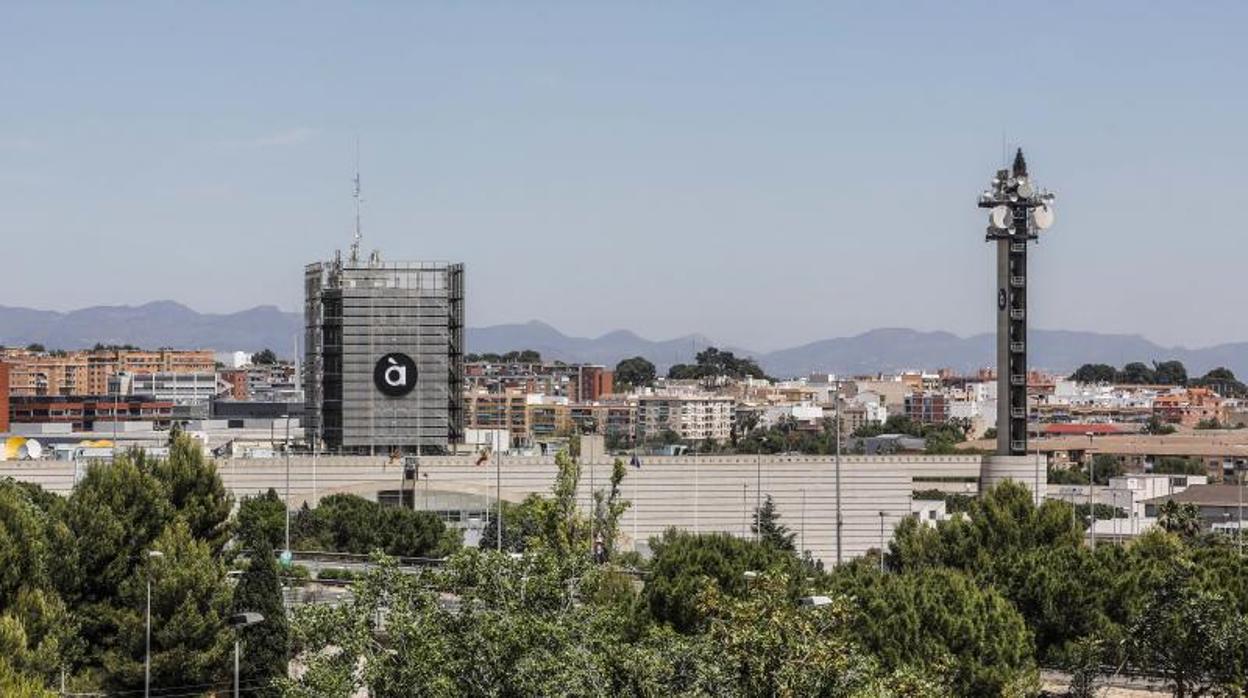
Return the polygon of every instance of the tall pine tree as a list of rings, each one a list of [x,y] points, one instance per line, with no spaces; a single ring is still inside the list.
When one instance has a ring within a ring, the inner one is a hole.
[[[791,551],[795,549],[794,543],[795,533],[790,531],[788,527],[779,522],[780,515],[770,494],[768,494],[760,508],[755,513],[752,529],[762,543],[769,545],[777,549]]]
[[[240,684],[253,687],[251,695],[264,696],[277,696],[279,692],[274,684],[275,680],[286,676],[289,657],[288,626],[275,556],[269,541],[263,536],[256,536],[250,543],[250,561],[235,589],[232,613],[254,612],[263,615],[263,621],[240,630],[242,649],[240,663]]]

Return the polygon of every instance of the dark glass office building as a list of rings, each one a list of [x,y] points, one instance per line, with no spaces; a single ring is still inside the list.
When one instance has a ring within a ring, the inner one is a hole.
[[[432,262],[383,262],[375,252],[367,261],[341,258],[309,265],[305,268],[305,428],[310,444],[326,452],[376,455],[446,452],[463,437],[464,265]]]

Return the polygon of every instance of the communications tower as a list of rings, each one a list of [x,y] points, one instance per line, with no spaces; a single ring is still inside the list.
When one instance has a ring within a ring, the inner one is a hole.
[[[989,188],[980,195],[978,207],[989,209],[989,223],[985,240],[997,243],[997,440],[997,454],[1002,455],[1025,455],[1027,451],[1028,425],[1027,380],[1028,376],[1027,288],[1028,284],[1027,254],[1028,243],[1038,239],[1038,233],[1050,227],[1053,221],[1052,193],[1038,189],[1030,179],[1023,153],[1019,148],[1010,168],[998,170]]]

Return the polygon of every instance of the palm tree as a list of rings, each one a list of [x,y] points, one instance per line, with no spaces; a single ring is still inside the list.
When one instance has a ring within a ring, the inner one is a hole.
[[[1169,498],[1158,509],[1158,525],[1168,532],[1172,532],[1188,538],[1197,536],[1201,531],[1201,523],[1198,506],[1191,503],[1181,503]]]

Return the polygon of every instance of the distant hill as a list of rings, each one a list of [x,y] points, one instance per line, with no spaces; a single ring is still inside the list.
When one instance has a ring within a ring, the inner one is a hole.
[[[719,345],[705,336],[694,334],[663,341],[654,341],[643,338],[628,330],[617,330],[596,338],[569,337],[548,324],[535,320],[521,324],[508,324],[469,329],[467,339],[469,350],[475,353],[501,353],[512,350],[531,349],[539,351],[545,359],[613,365],[622,359],[640,355],[664,369],[674,363],[691,362],[696,352],[712,346],[749,354],[750,352]]]
[[[50,349],[88,348],[96,344],[130,344],[143,347],[206,348],[220,351],[272,349],[283,357],[292,353],[296,336],[302,344],[303,323],[301,314],[283,312],[274,306],[267,305],[229,314],[201,313],[173,301],[157,301],[137,306],[96,306],[64,313],[0,306],[0,344],[19,347],[38,342]]]
[[[758,357],[762,365],[773,375],[799,375],[818,370],[852,374],[915,368],[933,368],[947,367],[966,372],[995,364],[995,334],[985,333],[963,338],[946,332],[923,332],[907,329],[878,329],[851,337],[822,340],[801,346],[763,354]],[[1085,363],[1104,363],[1120,366],[1129,361],[1181,360],[1191,373],[1201,373],[1219,366],[1226,366],[1236,373],[1248,375],[1248,342],[1227,344],[1201,349],[1161,346],[1138,335],[1103,334],[1090,332],[1031,329],[1029,362],[1033,367],[1057,371],[1070,371]]]
[[[995,363],[994,336],[988,333],[962,337],[946,332],[924,332],[898,328],[878,329],[853,336],[823,340],[763,354],[725,345],[697,333],[663,341],[650,340],[623,329],[594,338],[569,336],[544,322],[534,321],[467,329],[467,350],[478,353],[534,349],[547,359],[612,365],[624,358],[641,354],[663,369],[674,363],[691,361],[695,352],[712,345],[755,358],[773,376],[797,376],[813,371],[861,374],[912,368],[951,368],[968,372]],[[98,342],[149,347],[208,348],[220,351],[272,349],[284,357],[292,354],[295,337],[302,338],[303,316],[266,305],[230,314],[200,313],[170,300],[136,306],[98,306],[64,313],[0,306],[0,344],[17,347],[37,342],[51,349],[87,348]],[[1073,370],[1083,363],[1106,363],[1118,366],[1130,361],[1181,360],[1194,375],[1222,365],[1242,376],[1248,376],[1248,341],[1197,349],[1164,347],[1139,336],[1051,330],[1031,330],[1031,365],[1057,371]]]

